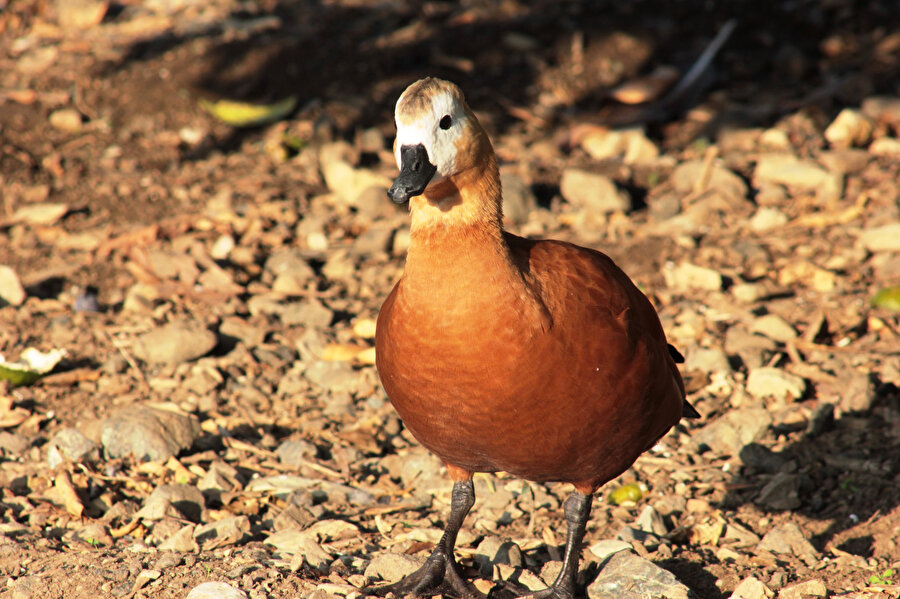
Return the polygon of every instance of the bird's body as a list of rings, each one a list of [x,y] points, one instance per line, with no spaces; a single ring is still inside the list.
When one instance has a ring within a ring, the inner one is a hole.
[[[505,471],[529,480],[571,482],[577,490],[565,507],[570,529],[564,572],[545,596],[570,597],[577,565],[576,553],[590,509],[590,495],[604,483],[623,472],[683,416],[684,387],[654,308],[623,271],[601,252],[562,242],[527,240],[502,231],[499,175],[491,144],[455,84],[427,78],[409,87],[397,103],[398,134],[396,151],[401,173],[390,192],[394,201],[409,201],[412,215],[411,240],[404,274],[381,309],[376,330],[377,365],[385,390],[407,427],[421,443],[443,460],[455,482],[451,519],[444,537],[426,567],[387,591],[424,593],[448,581],[455,593],[474,594],[460,579],[451,552],[456,532],[472,502],[471,477],[474,472]]]
[[[385,389],[406,425],[421,443],[447,463],[469,472],[505,471],[529,480],[571,482],[587,494],[625,470],[681,417],[684,390],[654,310],[647,299],[605,255],[563,242],[526,240],[507,234],[500,238],[478,235],[437,240],[411,255],[407,273],[385,303],[379,319],[378,363]]]

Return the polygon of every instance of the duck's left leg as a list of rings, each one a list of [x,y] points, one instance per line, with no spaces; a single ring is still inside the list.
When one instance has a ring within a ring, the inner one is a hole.
[[[535,593],[534,597],[541,599],[573,599],[575,595],[577,578],[581,547],[591,510],[592,494],[582,493],[576,490],[569,496],[564,506],[564,514],[567,524],[567,537],[562,568],[554,583],[548,589]]]

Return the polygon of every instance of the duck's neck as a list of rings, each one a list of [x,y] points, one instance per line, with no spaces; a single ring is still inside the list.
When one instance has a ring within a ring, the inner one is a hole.
[[[429,188],[425,194],[411,199],[411,242],[407,257],[404,280],[413,288],[436,291],[465,283],[478,284],[489,280],[505,287],[522,284],[522,278],[512,261],[503,235],[500,180],[496,163],[491,155],[487,163],[466,170]]]

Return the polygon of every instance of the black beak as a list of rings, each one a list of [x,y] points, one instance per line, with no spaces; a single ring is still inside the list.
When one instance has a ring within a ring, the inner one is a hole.
[[[419,144],[415,145],[402,145],[400,151],[400,173],[387,193],[390,199],[397,204],[402,204],[406,202],[412,197],[423,193],[426,187],[436,172],[436,166],[430,163],[424,145]]]

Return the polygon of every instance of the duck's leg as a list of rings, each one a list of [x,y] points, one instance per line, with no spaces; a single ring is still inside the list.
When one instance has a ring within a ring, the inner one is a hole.
[[[576,584],[581,547],[591,509],[592,499],[592,494],[585,494],[575,490],[569,497],[565,503],[564,514],[567,524],[567,537],[562,568],[558,576],[550,588],[533,594],[537,599],[571,599],[575,596]]]
[[[474,487],[471,478],[467,480],[455,482],[452,490],[451,511],[443,535],[425,564],[419,569],[395,583],[378,587],[370,587],[363,589],[366,593],[381,596],[391,593],[398,597],[409,595],[420,596],[432,596],[440,593],[467,599],[484,597],[463,578],[460,572],[453,553],[458,532],[465,518],[475,501]]]

